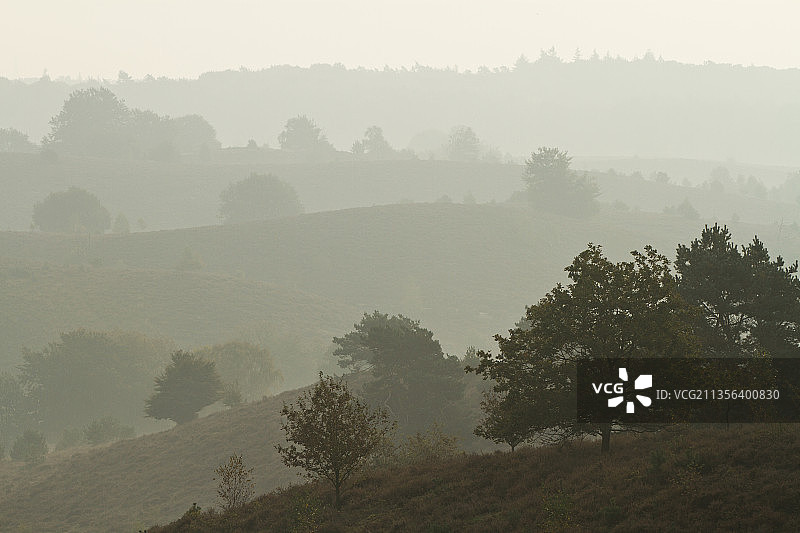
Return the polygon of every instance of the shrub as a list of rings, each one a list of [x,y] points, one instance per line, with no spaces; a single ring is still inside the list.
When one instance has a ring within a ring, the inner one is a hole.
[[[43,462],[48,450],[44,435],[40,432],[28,429],[16,439],[13,446],[10,454],[13,460],[23,461],[29,464],[34,464]]]
[[[251,499],[254,494],[254,489],[255,485],[252,480],[252,476],[253,468],[247,469],[240,454],[234,454],[229,459],[227,463],[222,464],[215,469],[216,477],[213,479],[218,481],[217,493],[220,499],[223,503],[222,507],[226,511],[240,507],[247,503]]]
[[[414,463],[438,461],[453,457],[459,453],[459,449],[457,445],[457,437],[443,433],[440,427],[436,423],[424,432],[418,432],[415,434],[407,437],[406,441],[400,446],[399,452],[401,460],[406,463]]]
[[[56,451],[60,451],[81,445],[86,443],[86,441],[83,429],[67,428],[64,429],[60,438],[55,448]]]
[[[108,416],[98,420],[94,420],[83,429],[83,433],[87,442],[91,445],[95,445],[133,437],[135,433],[134,429],[129,426],[124,426],[116,418]]]

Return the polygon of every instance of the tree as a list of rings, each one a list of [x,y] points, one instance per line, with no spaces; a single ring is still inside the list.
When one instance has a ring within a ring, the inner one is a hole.
[[[595,183],[590,181],[586,178],[580,178],[570,169],[571,159],[567,152],[556,148],[540,147],[526,162],[524,180],[527,184],[529,197],[531,204],[539,208],[567,214],[584,214],[596,211],[595,198],[599,195],[599,191]]]
[[[233,341],[227,343],[210,346],[195,350],[195,354],[207,360],[214,362],[222,380],[227,383],[236,385],[236,390],[243,394],[248,400],[259,399],[268,394],[273,386],[282,380],[281,371],[276,367],[269,350],[251,343],[238,341]]]
[[[304,115],[299,115],[288,120],[283,131],[279,134],[278,139],[281,149],[283,150],[299,152],[325,152],[334,151],[332,146],[315,122]]]
[[[171,361],[163,373],[155,378],[155,393],[146,400],[145,413],[148,417],[159,419],[168,419],[180,424],[194,420],[201,409],[221,399],[223,391],[223,384],[216,370],[214,362],[208,361],[189,352],[178,350],[172,354]]]
[[[498,443],[508,444],[513,452],[518,445],[530,439],[534,435],[535,421],[528,419],[535,415],[529,408],[529,404],[513,392],[502,394],[494,390],[484,391],[484,398],[481,402],[481,407],[485,415],[475,430],[475,434]]]
[[[247,469],[241,454],[234,453],[230,457],[227,463],[219,465],[215,470],[216,477],[213,479],[218,481],[217,495],[223,503],[222,507],[226,511],[240,507],[244,505],[251,499],[255,492],[254,490],[255,484],[252,479],[253,468]]]
[[[221,201],[220,216],[225,224],[264,220],[280,217],[296,215],[303,212],[303,207],[294,188],[272,174],[260,174],[252,173],[249,178],[233,183],[220,194]]]
[[[375,311],[370,315],[365,313],[360,323],[354,325],[354,331],[332,340],[338,347],[333,351],[343,368],[368,371],[373,379],[364,386],[364,395],[372,404],[385,406],[394,417],[398,419],[404,432],[413,433],[431,426],[435,421],[454,423],[459,422],[459,416],[455,416],[456,404],[464,395],[463,370],[458,358],[445,356],[439,342],[434,339],[431,331],[422,327],[419,322],[400,315],[392,316]]]
[[[689,246],[678,245],[676,264],[679,291],[686,301],[701,308],[703,321],[700,329],[706,349],[716,357],[733,357],[752,356],[762,349],[774,357],[797,357],[800,351],[800,282],[797,277],[798,263],[787,265],[781,256],[771,261],[767,248],[756,236],[748,246],[736,246],[727,227],[716,224],[712,227],[705,226],[699,239],[693,240]]]
[[[31,409],[29,403],[29,399],[26,395],[22,384],[17,377],[4,372],[0,372],[0,447],[3,447],[20,432]]]
[[[280,414],[285,417],[280,426],[285,433],[288,446],[278,445],[274,446],[288,467],[301,467],[308,478],[327,479],[334,488],[336,508],[341,508],[341,487],[365,462],[387,438],[394,428],[385,409],[372,410],[351,392],[343,380],[325,376],[320,371],[320,379],[313,389],[302,393],[293,404],[284,404]]]
[[[82,427],[94,420],[110,416],[130,426],[141,419],[141,403],[147,396],[152,386],[152,368],[161,366],[169,357],[172,346],[171,341],[149,338],[137,333],[117,333],[97,332],[80,329],[61,334],[58,340],[37,351],[24,349],[19,375],[19,380],[30,401],[29,415],[48,436],[58,435],[67,427]]]
[[[111,225],[110,215],[107,209],[101,205],[97,197],[85,190],[76,187],[72,187],[66,191],[50,193],[43,201],[34,204],[33,221],[34,226],[46,232],[77,233],[104,233]]]
[[[608,452],[611,432],[631,429],[620,421],[592,426],[576,426],[575,383],[577,361],[584,359],[674,357],[690,355],[697,349],[692,327],[692,310],[678,294],[676,283],[670,272],[669,261],[649,246],[643,252],[632,252],[633,261],[613,263],[604,256],[600,246],[590,244],[566,269],[571,282],[565,286],[559,284],[535,305],[527,307],[525,318],[507,337],[495,335],[501,351],[497,356],[479,351],[481,360],[475,371],[496,381],[494,392],[512,400],[504,406],[518,409],[523,402],[532,416],[522,417],[507,411],[499,418],[494,405],[490,404],[489,418],[499,419],[501,432],[493,427],[493,420],[487,428],[491,437],[502,437],[504,418],[521,421],[520,435],[525,435],[525,431],[540,432],[559,438],[581,432],[602,435],[602,452]]]
[[[18,461],[23,461],[30,465],[43,462],[49,450],[46,443],[45,436],[40,432],[34,430],[28,429],[16,439],[10,453],[11,458]]]
[[[449,159],[456,161],[473,161],[478,159],[480,155],[481,149],[480,141],[470,126],[459,125],[452,129],[448,140],[447,151]]]
[[[354,155],[368,159],[389,159],[397,156],[397,153],[383,136],[383,132],[381,128],[377,126],[371,126],[365,132],[363,140],[355,141],[351,150]]]
[[[81,155],[121,156],[129,154],[130,148],[129,135],[127,131],[130,113],[125,103],[107,88],[92,88],[72,92],[57,115],[50,120],[51,132],[44,138],[43,143],[46,147],[62,149],[70,153]]]
[[[0,152],[16,152],[27,153],[34,152],[36,147],[34,144],[29,141],[28,135],[21,132],[13,128],[0,128]]]

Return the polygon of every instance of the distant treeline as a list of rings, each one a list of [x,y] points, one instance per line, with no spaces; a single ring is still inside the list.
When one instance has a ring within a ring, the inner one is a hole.
[[[199,114],[214,126],[223,146],[245,146],[250,139],[274,147],[287,118],[304,114],[314,119],[337,150],[348,150],[370,125],[380,124],[390,144],[424,152],[428,142],[441,146],[441,138],[457,124],[469,124],[484,142],[520,156],[530,151],[530,146],[549,145],[569,146],[572,153],[671,156],[721,160],[732,157],[737,160],[792,165],[800,164],[794,141],[794,125],[800,120],[799,71],[715,64],[687,65],[648,56],[633,61],[588,54],[564,61],[550,51],[534,62],[521,57],[514,66],[461,72],[454,69],[438,70],[417,65],[411,69],[349,70],[340,65],[315,65],[309,68],[278,66],[258,71],[244,70],[207,73],[195,80],[156,78],[133,79],[121,72],[118,80],[71,82],[44,79],[31,83],[0,78],[0,128],[13,127],[38,140],[49,131],[48,120],[57,114],[67,96],[75,89],[107,85],[130,106],[172,116]]]

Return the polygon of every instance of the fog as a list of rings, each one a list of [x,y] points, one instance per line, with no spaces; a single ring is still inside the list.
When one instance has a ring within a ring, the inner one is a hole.
[[[407,2],[125,2],[15,2],[0,24],[0,128],[0,531],[343,531],[798,530],[796,452],[800,406],[800,151],[800,53],[795,43],[800,8],[793,2]]]

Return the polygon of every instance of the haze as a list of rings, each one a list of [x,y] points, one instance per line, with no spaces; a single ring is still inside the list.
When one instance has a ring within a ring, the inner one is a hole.
[[[4,12],[0,35],[0,75],[10,78],[40,77],[46,69],[51,77],[115,78],[120,69],[137,78],[145,76],[194,77],[207,71],[244,67],[255,69],[281,64],[306,66],[316,63],[341,63],[346,66],[371,68],[412,66],[416,63],[434,67],[455,66],[462,70],[511,64],[521,53],[535,59],[541,50],[554,46],[561,57],[571,58],[578,47],[586,57],[593,52],[632,59],[651,50],[654,55],[687,63],[712,62],[792,68],[800,66],[800,49],[796,45],[796,22],[800,17],[800,5],[791,1],[713,1],[701,3],[689,0],[658,2],[637,0],[598,2],[592,0],[532,2],[502,0],[495,2],[404,1],[374,2],[365,0],[268,2],[237,0],[229,2],[180,0],[169,2],[146,0],[52,2],[50,1],[16,2]]]

